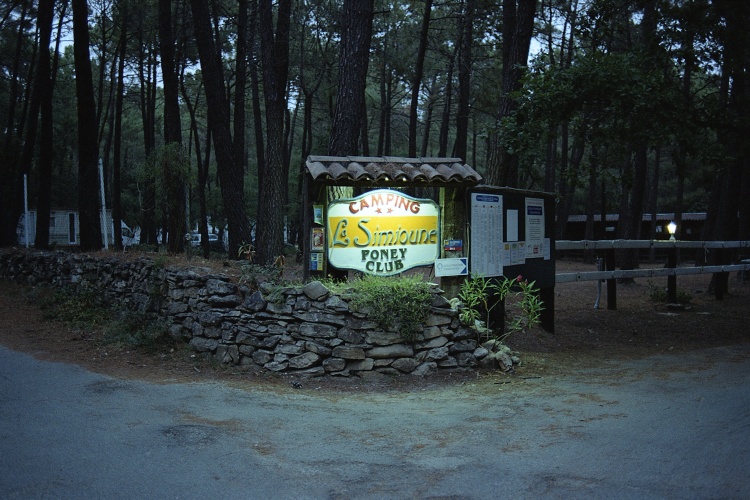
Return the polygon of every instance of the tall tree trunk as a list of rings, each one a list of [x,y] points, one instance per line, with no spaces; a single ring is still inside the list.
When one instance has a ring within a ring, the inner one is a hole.
[[[335,156],[356,155],[358,151],[357,142],[361,120],[361,112],[363,108],[371,41],[374,0],[344,0],[344,26],[339,57],[339,80],[336,104],[328,152]]]
[[[252,52],[249,57],[250,65],[251,91],[253,111],[253,125],[254,133],[257,169],[257,180],[258,186],[263,185],[263,180],[262,175],[265,170],[265,148],[263,132],[262,111],[260,100],[260,85],[258,71],[256,41],[258,10],[258,0],[253,0],[252,7],[249,18],[249,31],[248,38]]]
[[[102,234],[96,195],[99,191],[97,160],[98,154],[96,141],[91,140],[97,133],[93,80],[89,52],[88,8],[86,0],[72,0],[73,16],[75,77],[78,115],[78,144],[79,156],[78,179],[78,201],[80,228],[80,248],[85,251],[101,250],[102,246]]]
[[[511,116],[518,106],[514,93],[521,89],[522,77],[527,65],[530,43],[532,37],[537,0],[503,0],[503,10],[502,89],[498,114],[498,123],[507,117]],[[489,184],[516,187],[518,183],[518,157],[516,153],[511,153],[501,146],[498,132],[494,131],[490,138],[490,150],[488,160],[488,174],[487,179]]]
[[[455,48],[448,62],[446,74],[444,94],[445,95],[441,121],[439,140],[438,157],[447,157],[447,149],[450,127],[450,120],[452,103],[453,89],[453,76],[455,61],[461,44],[457,43]],[[459,29],[459,41],[464,30]]]
[[[409,157],[416,157],[417,151],[417,132],[418,114],[419,96],[423,74],[424,62],[426,54],[428,38],[432,4],[432,0],[425,0],[425,3],[420,33],[419,44],[413,77],[411,83],[411,96],[409,120]]]
[[[151,94],[151,73],[153,48],[151,43],[145,40],[143,23],[142,19],[138,31],[139,60],[140,108],[143,127],[144,152],[147,158],[154,150],[155,146],[154,109],[151,105],[153,101]],[[156,191],[153,181],[147,178],[143,183],[141,197],[141,218],[139,222],[141,227],[140,244],[157,245],[156,204]]]
[[[191,0],[195,35],[198,48],[207,100],[209,125],[212,130],[223,203],[229,226],[229,255],[233,258],[238,257],[238,250],[241,245],[250,242],[250,228],[247,220],[244,193],[241,188],[242,166],[236,163],[230,128],[229,109],[223,74],[212,32],[209,6],[202,0]]]
[[[211,145],[210,126],[207,127],[205,144],[206,150],[206,160],[204,161],[201,154],[201,145],[195,107],[191,101],[190,97],[184,84],[184,74],[181,74],[180,85],[182,95],[190,117],[190,122],[191,134],[194,146],[197,169],[198,192],[199,204],[199,213],[198,230],[201,235],[201,248],[204,258],[208,258],[210,253],[208,241],[206,190],[208,175],[209,157]],[[198,103],[198,98],[196,98],[196,106]]]
[[[380,105],[377,155],[381,156],[385,153],[386,147],[386,136],[389,129],[390,121],[390,105],[388,89],[389,83],[389,77],[390,73],[388,69],[387,57],[388,51],[388,33],[384,36],[380,70],[379,87]]]
[[[186,231],[185,206],[185,176],[182,172],[182,154],[181,147],[182,143],[179,101],[179,84],[175,60],[175,49],[172,23],[171,0],[159,0],[158,11],[159,31],[164,97],[164,139],[166,148],[163,160],[164,179],[167,196],[168,224],[167,231],[168,235],[167,248],[168,252],[175,253],[182,251],[185,243],[184,235]]]
[[[50,46],[54,8],[54,0],[40,0],[38,9],[39,47],[39,62],[35,85],[39,90],[41,117],[41,124],[39,159],[39,191],[37,201],[37,211],[35,247],[45,249],[49,247],[49,224],[51,205],[53,150],[53,115],[52,96],[53,90],[50,69]]]
[[[656,239],[656,232],[658,208],[659,174],[660,176],[661,158],[661,147],[656,147],[654,151],[654,166],[652,172],[652,174],[649,197],[649,205],[651,213],[651,221],[649,227],[649,232],[648,239]],[[649,257],[650,262],[655,262],[656,255],[655,248],[652,247]]]
[[[422,138],[420,153],[420,156],[424,157],[428,156],[428,152],[431,128],[435,104],[435,88],[436,78],[434,78],[430,85],[429,92],[427,99],[427,105],[424,128],[424,132]]]
[[[20,71],[21,63],[23,59],[22,52],[26,36],[24,30],[27,12],[31,2],[23,2],[22,10],[19,18],[17,35],[16,40],[15,52],[10,79],[9,99],[6,126],[6,134],[5,149],[9,152],[11,145],[11,139],[16,135],[12,132],[16,129],[15,116],[15,112],[18,102]],[[14,222],[13,232],[15,235],[15,224]]]
[[[27,35],[25,31],[28,9],[32,2],[24,2],[19,20],[12,68],[9,78],[8,106],[4,146],[0,163],[0,174],[4,180],[0,185],[0,246],[9,246],[17,244],[17,225],[24,208],[24,173],[21,167],[21,160],[19,156],[19,147],[22,143],[21,139],[23,131],[23,113],[17,123],[16,116],[16,109],[20,96],[21,64],[24,58],[23,53],[24,43]]]
[[[234,119],[233,124],[234,130],[233,139],[235,162],[242,166],[243,173],[245,169],[245,142],[246,115],[245,108],[246,96],[245,96],[247,76],[247,52],[248,12],[248,0],[238,0],[236,55],[235,78],[234,111]],[[243,176],[243,187],[244,185],[244,174]]]
[[[276,30],[274,34],[273,23],[272,4],[271,0],[260,0],[258,13],[260,23],[261,49],[263,65],[263,79],[266,110],[266,149],[265,170],[262,175],[263,181],[259,188],[258,220],[256,227],[256,256],[260,264],[270,264],[283,252],[284,185],[286,181],[283,176],[285,159],[284,138],[284,129],[289,61],[289,45],[291,6],[291,0],[281,0],[278,5]]]
[[[454,156],[467,160],[468,127],[471,89],[472,53],[474,16],[476,0],[467,0],[465,12],[462,17],[463,24],[458,64],[459,74],[458,102],[456,120],[456,137],[454,145]]]
[[[118,59],[117,86],[115,97],[115,117],[113,145],[113,157],[112,208],[114,224],[114,248],[122,250],[122,235],[121,222],[123,218],[121,193],[122,189],[121,180],[122,150],[122,120],[124,93],[124,74],[125,58],[127,51],[128,17],[127,4],[123,3],[121,15],[120,38],[118,48],[119,55]]]

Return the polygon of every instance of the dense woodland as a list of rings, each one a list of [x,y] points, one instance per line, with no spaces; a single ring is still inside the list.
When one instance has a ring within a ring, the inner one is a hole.
[[[0,247],[15,244],[17,222],[23,209],[23,176],[27,174],[31,206],[37,209],[36,248],[48,247],[50,209],[61,207],[80,211],[82,250],[101,249],[97,166],[102,162],[113,219],[141,227],[141,243],[154,244],[160,228],[169,234],[168,251],[181,251],[188,226],[207,234],[207,216],[216,226],[229,228],[230,256],[253,236],[259,262],[268,263],[281,253],[285,239],[294,244],[298,236],[302,166],[309,154],[382,156],[449,156],[463,158],[493,184],[557,193],[558,235],[563,233],[568,214],[587,213],[591,222],[586,237],[595,240],[593,214],[619,213],[618,238],[651,238],[638,223],[644,213],[674,211],[679,225],[682,212],[707,211],[704,239],[750,240],[750,3],[743,0],[474,0],[399,2],[359,0],[4,0],[0,5],[0,183]]]

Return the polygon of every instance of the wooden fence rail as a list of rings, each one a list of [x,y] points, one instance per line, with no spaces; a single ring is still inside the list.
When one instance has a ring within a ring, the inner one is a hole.
[[[684,275],[691,275],[709,273],[740,272],[750,272],[750,262],[741,264],[731,265],[703,266],[683,268],[667,268],[601,271],[566,273],[556,273],[555,278],[555,284],[562,283],[616,279],[638,278],[647,277],[664,277]]]
[[[691,241],[669,240],[588,240],[577,241],[561,240],[555,243],[556,251],[573,250],[590,250],[603,252],[606,269],[591,272],[560,273],[555,275],[555,284],[586,281],[606,281],[607,285],[608,309],[616,309],[616,284],[618,279],[625,279],[647,277],[668,277],[667,295],[670,302],[676,302],[676,276],[709,273],[720,273],[726,277],[731,272],[750,273],[750,258],[743,259],[738,263],[726,262],[728,256],[725,250],[738,249],[750,249],[750,241]],[[615,253],[619,249],[667,249],[667,262],[665,268],[647,269],[616,270]],[[677,249],[693,249],[718,250],[718,263],[714,265],[677,268]],[[723,299],[723,288],[719,286],[715,288],[716,299]]]
[[[750,241],[693,241],[671,240],[582,240],[578,241],[562,240],[557,240],[555,246],[557,251],[566,250],[599,250],[622,249],[702,249],[745,249],[750,248]]]

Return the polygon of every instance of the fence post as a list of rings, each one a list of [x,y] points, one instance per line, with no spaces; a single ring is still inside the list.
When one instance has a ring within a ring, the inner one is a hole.
[[[607,308],[610,310],[616,310],[617,306],[616,287],[616,278],[611,278],[607,280],[607,301],[608,303]],[[614,271],[616,266],[615,257],[615,249],[613,248],[605,251],[605,265],[607,271]]]
[[[672,304],[677,303],[676,275],[669,275],[667,281],[667,303]],[[677,251],[676,246],[668,250],[667,264],[667,268],[674,269],[676,268],[677,258]]]
[[[716,300],[723,300],[725,292],[728,288],[729,273],[726,272],[714,273],[714,292]],[[716,258],[715,261],[716,265],[723,265],[727,264],[727,257],[728,251],[723,248],[716,248],[715,253]]]
[[[545,287],[539,289],[539,297],[543,304],[544,309],[540,312],[540,323],[542,328],[549,333],[555,333],[554,320],[554,307],[555,309],[554,300],[554,287]]]

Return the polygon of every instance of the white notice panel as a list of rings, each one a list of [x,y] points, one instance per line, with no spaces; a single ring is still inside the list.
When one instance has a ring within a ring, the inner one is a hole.
[[[471,218],[470,253],[470,261],[472,273],[480,274],[486,277],[501,276],[503,272],[503,201],[501,195],[481,193],[472,193],[470,202]]]
[[[525,228],[526,230],[526,258],[543,258],[544,254],[544,240],[545,228],[544,205],[544,200],[537,198],[526,198],[525,202],[526,214]]]

